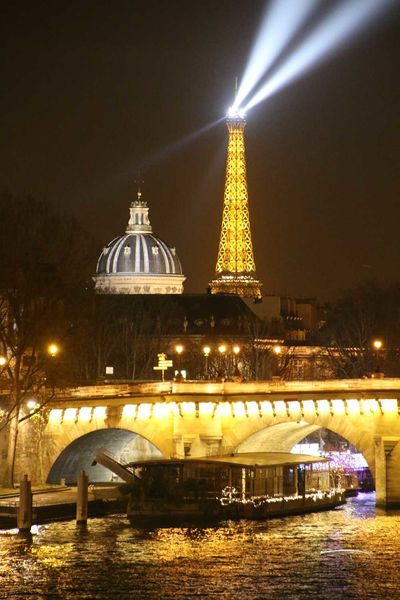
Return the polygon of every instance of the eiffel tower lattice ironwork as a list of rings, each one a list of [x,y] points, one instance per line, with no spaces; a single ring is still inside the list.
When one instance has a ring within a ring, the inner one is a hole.
[[[229,134],[223,210],[221,232],[216,268],[216,276],[210,283],[211,293],[227,293],[246,297],[261,298],[261,283],[256,277],[255,266],[250,227],[246,170],[244,131],[246,122],[243,116],[236,114],[226,119]]]

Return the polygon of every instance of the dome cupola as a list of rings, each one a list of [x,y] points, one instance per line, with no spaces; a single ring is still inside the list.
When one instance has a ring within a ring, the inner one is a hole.
[[[183,290],[183,283],[185,279],[180,262],[174,247],[170,247],[163,241],[153,234],[149,218],[149,209],[139,189],[137,193],[137,198],[131,203],[129,219],[125,234],[114,239],[104,248],[97,262],[96,274],[94,277],[96,293],[103,294],[181,294]]]

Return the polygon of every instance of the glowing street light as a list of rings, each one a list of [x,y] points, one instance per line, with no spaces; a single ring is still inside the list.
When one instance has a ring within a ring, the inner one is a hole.
[[[281,354],[282,350],[282,347],[278,344],[273,346],[273,352],[277,355]]]
[[[227,348],[225,344],[222,344],[218,346],[218,350],[222,356],[223,355],[226,353]]]
[[[182,378],[181,367],[181,354],[182,354],[184,350],[184,346],[181,344],[177,344],[175,347],[175,352],[176,352],[178,356],[177,365],[177,372],[178,370],[177,376],[180,380]]]
[[[378,339],[374,339],[372,343],[373,347],[375,351],[375,355],[376,363],[375,372],[374,376],[379,378],[383,377],[382,370],[380,364],[380,353],[383,348],[383,344],[382,340]]]
[[[50,344],[49,344],[47,349],[50,356],[54,358],[59,352],[59,348],[57,344],[53,343],[52,343]]]
[[[234,345],[233,348],[233,352],[235,355],[236,357],[239,354],[241,349],[240,348],[238,345]]]
[[[3,366],[5,366],[7,364],[7,360],[6,357],[2,356],[0,356],[0,367]]]
[[[202,350],[205,358],[205,378],[208,379],[208,358],[210,354],[211,350],[210,346],[206,345],[207,346],[204,346]]]

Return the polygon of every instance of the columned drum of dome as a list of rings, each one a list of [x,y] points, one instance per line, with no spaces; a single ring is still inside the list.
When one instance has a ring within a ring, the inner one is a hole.
[[[181,294],[183,290],[183,283],[185,279],[180,262],[174,247],[169,247],[164,241],[153,235],[149,217],[149,209],[146,202],[142,198],[138,190],[137,199],[131,203],[129,221],[125,234],[116,238],[105,246],[97,262],[96,274],[94,277],[96,293],[103,294]]]
[[[223,211],[221,233],[216,268],[216,278],[210,282],[211,293],[228,293],[246,297],[261,298],[261,282],[256,278],[255,267],[250,228],[248,201],[244,136],[244,130],[246,122],[243,116],[238,113],[227,117],[227,125],[229,134]]]

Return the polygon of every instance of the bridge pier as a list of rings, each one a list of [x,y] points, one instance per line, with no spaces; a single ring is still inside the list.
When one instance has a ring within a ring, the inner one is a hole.
[[[374,436],[375,460],[376,505],[379,507],[400,507],[400,502],[400,436]]]

